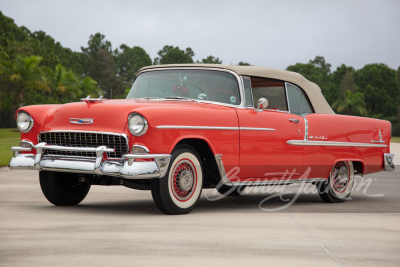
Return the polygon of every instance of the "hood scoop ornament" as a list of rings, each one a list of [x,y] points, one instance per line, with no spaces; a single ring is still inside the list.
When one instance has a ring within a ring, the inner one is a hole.
[[[86,98],[82,98],[79,100],[84,101],[87,103],[92,102],[101,102],[106,100],[108,99],[103,98],[103,95],[102,95],[98,98],[91,98],[91,97],[89,94]]]

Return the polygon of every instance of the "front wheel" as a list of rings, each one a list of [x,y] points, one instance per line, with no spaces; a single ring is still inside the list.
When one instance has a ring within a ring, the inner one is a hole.
[[[318,193],[324,202],[331,203],[338,203],[343,202],[348,199],[352,190],[354,182],[354,170],[352,162],[341,161],[336,163],[333,167],[329,176],[329,179],[324,182],[317,184]]]
[[[43,193],[49,202],[55,205],[60,206],[64,206],[77,205],[85,198],[89,191],[91,186],[89,182],[82,181],[78,175],[58,172],[40,171],[39,174],[40,185]]]
[[[202,166],[198,155],[194,149],[189,146],[180,146],[175,148],[172,154],[171,160],[167,174],[163,177],[159,179],[151,179],[151,191],[154,202],[161,212],[172,215],[189,213],[194,208],[197,203],[201,193],[203,184],[203,177]]]

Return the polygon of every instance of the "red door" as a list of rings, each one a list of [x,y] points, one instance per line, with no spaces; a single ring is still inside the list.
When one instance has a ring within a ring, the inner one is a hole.
[[[303,153],[303,146],[294,146],[286,143],[290,140],[302,140],[304,137],[305,125],[303,117],[291,113],[268,110],[257,111],[253,109],[237,109],[240,129],[240,172],[238,176],[242,180],[250,181],[255,180],[259,181],[277,179],[296,179],[300,177],[302,169]]]

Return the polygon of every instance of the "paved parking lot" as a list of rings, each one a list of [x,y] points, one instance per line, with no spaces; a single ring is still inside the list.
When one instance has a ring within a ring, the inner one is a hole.
[[[364,177],[362,186],[352,194],[352,200],[339,204],[327,204],[322,202],[317,195],[306,188],[291,206],[283,210],[278,209],[287,204],[301,187],[297,186],[287,187],[283,199],[275,197],[260,204],[265,199],[272,196],[274,192],[247,191],[241,196],[212,201],[207,200],[212,194],[212,190],[204,190],[199,204],[191,214],[179,216],[167,216],[160,213],[153,203],[150,192],[134,190],[122,187],[109,187],[93,186],[87,197],[78,207],[56,207],[47,202],[41,192],[36,171],[13,171],[0,167],[0,266],[202,266],[348,266],[398,266],[400,261],[400,144],[394,144],[392,150],[396,155],[397,170],[391,173],[383,172]]]

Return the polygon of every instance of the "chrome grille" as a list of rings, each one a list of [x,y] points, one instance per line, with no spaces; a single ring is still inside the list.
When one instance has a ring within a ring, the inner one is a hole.
[[[91,147],[95,148],[101,146],[106,146],[109,148],[114,148],[115,152],[110,153],[106,153],[108,158],[122,158],[122,155],[128,153],[128,149],[127,140],[124,136],[118,135],[99,133],[75,132],[49,132],[47,133],[41,133],[39,136],[39,142],[44,142],[50,145],[55,145],[73,147]],[[43,155],[63,155],[68,156],[91,157],[96,157],[96,153],[94,152],[61,151],[57,150],[45,150]]]

